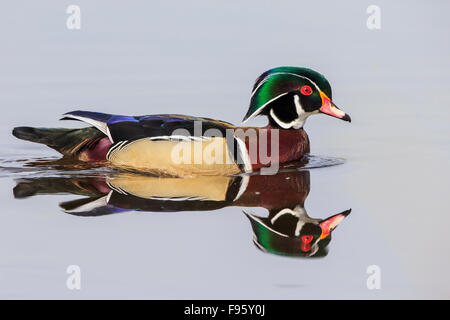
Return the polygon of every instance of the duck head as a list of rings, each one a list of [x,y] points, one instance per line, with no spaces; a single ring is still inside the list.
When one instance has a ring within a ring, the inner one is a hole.
[[[317,72],[308,68],[292,67],[278,67],[264,72],[256,81],[252,91],[250,105],[249,109],[242,122],[244,122],[259,115],[264,115],[268,116],[271,126],[284,129],[298,129],[302,128],[306,120],[310,115],[322,113],[350,122],[351,120],[350,116],[338,108],[332,101],[332,93],[330,84],[324,76]]]

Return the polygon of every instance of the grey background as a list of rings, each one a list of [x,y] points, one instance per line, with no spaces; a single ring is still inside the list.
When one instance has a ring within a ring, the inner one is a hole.
[[[305,204],[310,216],[323,218],[351,207],[353,212],[334,233],[329,255],[325,259],[311,260],[282,258],[259,252],[251,242],[251,229],[240,209],[231,207],[208,213],[153,214],[149,213],[124,214],[94,219],[81,219],[60,212],[56,203],[71,196],[43,196],[20,201],[12,198],[13,178],[0,178],[0,298],[223,298],[272,299],[346,298],[450,298],[448,225],[450,83],[449,62],[449,1],[321,1],[317,3],[302,1],[77,1],[14,1],[4,2],[0,11],[0,105],[2,113],[0,124],[2,159],[14,156],[57,155],[44,147],[16,140],[9,134],[13,126],[62,126],[57,120],[62,113],[78,108],[122,114],[181,113],[211,117],[238,123],[246,112],[252,83],[266,69],[281,65],[308,66],[326,75],[332,85],[334,102],[353,117],[351,125],[322,115],[309,119],[305,127],[310,136],[313,154],[346,158],[346,164],[336,167],[311,170],[311,192]],[[81,265],[83,289],[72,292],[65,287],[66,267],[71,264]],[[70,3],[81,6],[82,24],[79,31],[67,31],[65,10]],[[366,9],[372,3],[381,7],[382,30],[372,31],[366,28]],[[366,268],[372,264],[380,265],[382,273],[382,290],[368,290]]]

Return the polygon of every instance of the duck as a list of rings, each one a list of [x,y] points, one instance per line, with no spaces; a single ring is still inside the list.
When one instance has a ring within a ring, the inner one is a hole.
[[[178,114],[158,114],[138,116],[129,116],[79,110],[65,113],[60,120],[75,120],[85,122],[89,127],[76,129],[19,127],[14,128],[12,134],[17,138],[46,145],[61,153],[63,157],[85,162],[104,162],[108,165],[127,170],[143,171],[158,175],[178,176],[209,175],[225,176],[245,173],[262,172],[267,169],[268,174],[276,173],[280,165],[301,159],[310,152],[310,140],[303,127],[310,115],[325,114],[351,123],[351,117],[333,103],[331,85],[323,75],[309,68],[288,66],[273,68],[261,74],[254,83],[251,93],[249,108],[242,121],[242,125],[236,126],[228,122],[203,117],[189,116]],[[258,116],[268,117],[268,125],[261,127],[245,126],[246,123]]]
[[[183,178],[171,177],[158,177],[128,172],[115,172],[103,176],[51,177],[26,177],[18,180],[13,192],[15,198],[22,199],[39,195],[64,194],[79,195],[79,199],[69,200],[59,204],[64,213],[82,218],[105,216],[135,212],[155,212],[168,214],[190,211],[208,213],[227,207],[240,207],[251,224],[253,244],[260,250],[266,253],[283,256],[309,258],[323,257],[327,255],[327,248],[332,238],[332,234],[350,213],[351,209],[323,218],[314,218],[309,216],[304,204],[310,192],[310,172],[306,170],[280,171],[277,175],[196,176]],[[260,216],[250,213],[253,208],[262,208],[269,212],[267,216]]]
[[[85,197],[59,204],[65,213],[80,216],[110,215],[127,211],[151,212],[212,211],[231,206],[242,207],[261,207],[270,211],[279,208],[293,207],[303,204],[309,192],[310,174],[308,170],[298,170],[294,168],[287,171],[282,171],[275,175],[244,175],[222,176],[164,177],[144,174],[137,172],[114,171],[98,175],[35,177],[26,177],[18,179],[13,194],[16,199],[22,199],[40,195],[65,194],[77,195]]]

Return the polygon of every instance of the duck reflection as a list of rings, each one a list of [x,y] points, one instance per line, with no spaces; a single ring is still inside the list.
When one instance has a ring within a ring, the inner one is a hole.
[[[257,248],[272,254],[302,257],[321,257],[327,254],[326,248],[330,241],[332,231],[347,217],[351,210],[347,210],[324,219],[309,217],[304,207],[304,203],[310,191],[310,172],[305,170],[294,170],[287,172],[281,172],[276,175],[263,175],[218,177],[165,178],[128,173],[117,173],[94,177],[61,177],[27,178],[19,179],[13,191],[15,198],[25,198],[37,195],[60,194],[71,194],[83,196],[83,198],[60,203],[60,207],[68,214],[87,217],[100,216],[130,211],[168,212],[185,211],[210,211],[229,206],[248,207],[262,207],[270,212],[266,218],[249,213],[247,209],[243,211],[251,223],[254,236],[253,240]]]

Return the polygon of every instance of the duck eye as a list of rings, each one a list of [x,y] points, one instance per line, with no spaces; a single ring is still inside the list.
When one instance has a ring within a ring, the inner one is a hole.
[[[311,95],[313,92],[311,87],[307,85],[305,85],[301,87],[300,92],[304,95]]]

